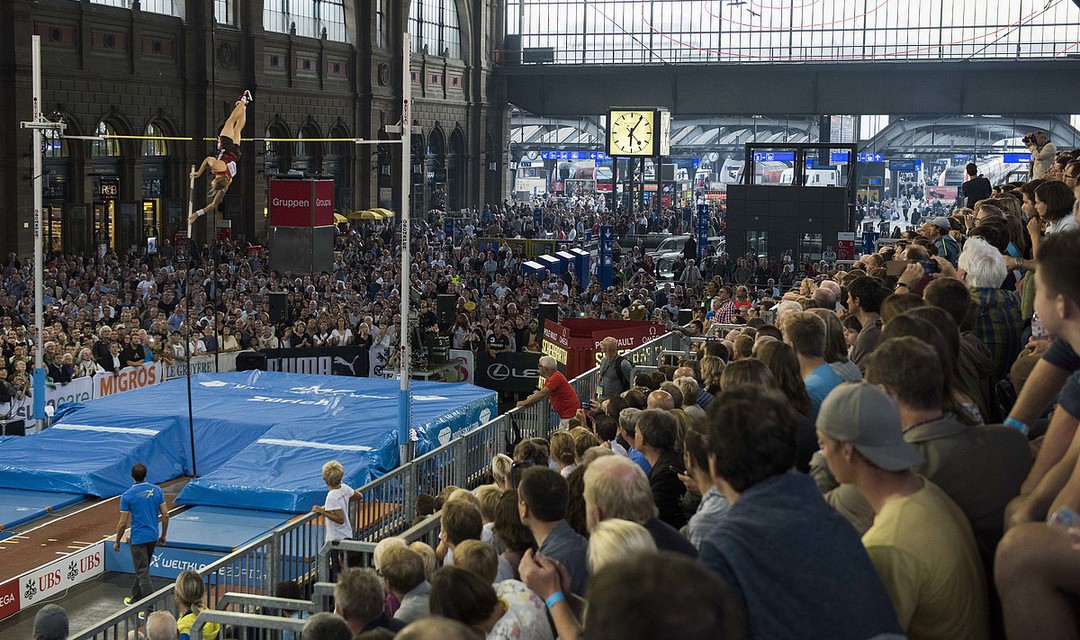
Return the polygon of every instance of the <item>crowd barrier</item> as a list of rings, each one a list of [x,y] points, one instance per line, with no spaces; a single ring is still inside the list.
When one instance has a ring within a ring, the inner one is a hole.
[[[339,549],[361,553],[362,564],[378,541],[390,535],[405,535],[410,541],[422,539],[435,546],[438,534],[438,515],[417,521],[415,501],[422,492],[434,496],[450,485],[471,489],[479,484],[496,452],[505,452],[516,439],[527,437],[545,437],[551,432],[551,409],[548,400],[530,406],[512,410],[434,450],[418,457],[358,489],[361,498],[352,505],[351,517],[355,532],[354,540],[341,543]],[[272,596],[276,584],[286,579],[310,585],[317,583],[324,570],[320,565],[323,550],[324,528],[317,514],[305,514],[198,570],[206,582],[207,607],[214,610],[227,592]],[[93,626],[72,635],[70,640],[111,640],[123,638],[138,626],[137,611],[149,609],[175,609],[173,586],[169,585]],[[637,365],[653,368],[664,351],[683,350],[687,340],[679,333],[669,333],[623,354]],[[594,368],[571,380],[571,384],[584,403],[594,396],[598,368]]]

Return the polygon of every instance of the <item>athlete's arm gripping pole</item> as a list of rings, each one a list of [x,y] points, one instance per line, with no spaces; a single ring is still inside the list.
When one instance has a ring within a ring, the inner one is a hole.
[[[191,217],[194,211],[193,200],[195,181],[195,166],[193,163],[189,176],[189,191],[187,225],[188,246],[189,256],[190,254],[190,244],[192,241],[192,228]]]

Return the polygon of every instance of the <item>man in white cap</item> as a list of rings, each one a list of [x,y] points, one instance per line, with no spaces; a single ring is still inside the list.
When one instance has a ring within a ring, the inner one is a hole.
[[[970,524],[961,509],[938,487],[910,469],[924,461],[917,451],[903,439],[898,409],[884,391],[868,383],[846,383],[834,389],[824,401],[816,422],[821,450],[837,480],[855,485],[875,510],[875,523],[863,536],[862,541],[891,598],[901,625],[910,639],[970,639],[989,638],[989,617],[986,584]]]
[[[918,233],[930,240],[937,250],[937,254],[947,260],[956,268],[961,249],[959,243],[949,235],[952,226],[949,218],[942,216],[929,218],[920,228]]]

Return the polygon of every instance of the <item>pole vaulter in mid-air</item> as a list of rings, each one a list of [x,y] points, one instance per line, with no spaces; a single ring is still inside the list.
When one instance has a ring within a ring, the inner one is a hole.
[[[206,214],[215,212],[223,199],[237,173],[237,164],[240,154],[241,135],[246,123],[246,107],[253,99],[249,91],[245,90],[241,97],[236,102],[232,112],[219,133],[217,153],[205,158],[199,168],[191,173],[192,183],[209,168],[213,176],[207,196],[208,202],[204,207],[195,211],[189,215],[188,224],[189,228],[200,217]]]

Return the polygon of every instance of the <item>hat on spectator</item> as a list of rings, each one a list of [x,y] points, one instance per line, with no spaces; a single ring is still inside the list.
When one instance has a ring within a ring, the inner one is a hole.
[[[851,442],[859,453],[874,465],[887,471],[901,471],[921,463],[923,459],[915,449],[903,439],[899,412],[892,400],[880,388],[865,382],[843,384],[833,389],[822,403],[816,422],[816,428],[836,441]]]
[[[939,227],[946,231],[950,231],[952,227],[950,220],[946,217],[940,216],[931,218],[927,221],[930,225]]]
[[[34,624],[34,638],[45,640],[63,640],[67,638],[69,633],[69,622],[67,614],[63,608],[54,604],[48,604],[36,613]]]

